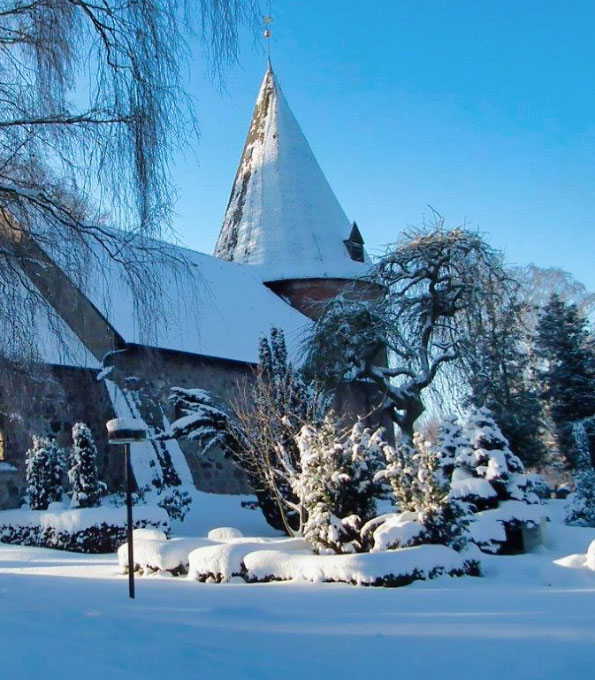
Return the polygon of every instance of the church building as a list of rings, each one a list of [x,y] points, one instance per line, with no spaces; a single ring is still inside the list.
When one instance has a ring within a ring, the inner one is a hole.
[[[171,245],[152,242],[153,251],[165,251],[180,266],[164,267],[158,274],[159,300],[139,300],[127,284],[123,265],[97,250],[85,282],[72,281],[58,263],[33,242],[24,273],[48,302],[47,320],[42,313],[36,323],[41,359],[38,376],[23,376],[19,388],[22,392],[21,407],[16,414],[0,416],[0,508],[18,507],[24,494],[24,458],[33,433],[54,436],[60,446],[69,446],[71,426],[79,420],[89,425],[98,445],[100,476],[112,490],[121,486],[122,460],[109,449],[104,423],[114,417],[143,417],[154,430],[166,427],[173,414],[166,400],[172,386],[203,388],[228,401],[258,361],[258,340],[274,326],[283,330],[297,360],[299,346],[326,301],[360,281],[370,264],[358,226],[350,221],[337,200],[283,94],[274,71],[269,64],[261,86],[213,256]],[[185,441],[151,441],[131,447],[136,486],[192,484],[205,491],[235,493],[249,490],[243,474],[217,452],[199,456],[194,443]],[[338,397],[338,411],[343,407],[363,414],[371,411],[365,392]]]

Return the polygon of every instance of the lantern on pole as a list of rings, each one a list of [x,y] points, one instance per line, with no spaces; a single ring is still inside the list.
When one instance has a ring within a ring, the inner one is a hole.
[[[130,458],[130,443],[143,443],[147,438],[146,426],[144,421],[136,419],[117,419],[107,421],[108,440],[110,444],[120,444],[124,446],[125,481],[126,489],[127,527],[128,562],[129,586],[129,597],[135,599],[134,570],[133,533],[132,488],[132,470]]]

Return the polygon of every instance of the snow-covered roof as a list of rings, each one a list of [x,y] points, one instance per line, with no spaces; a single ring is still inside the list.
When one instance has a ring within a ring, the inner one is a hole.
[[[87,283],[82,286],[83,292],[125,342],[219,358],[248,362],[258,362],[258,339],[274,325],[284,331],[290,349],[296,354],[302,338],[311,321],[290,306],[268,289],[249,267],[224,261],[215,257],[162,242],[161,247],[168,250],[173,259],[183,260],[180,265],[155,265],[151,274],[158,282],[157,296],[149,310],[139,307],[131,288],[126,281],[124,267],[107,256],[98,248]]]
[[[17,281],[16,285],[18,289],[14,291],[15,300],[22,299],[23,306],[28,309],[32,315],[31,322],[31,341],[34,345],[36,359],[46,364],[64,366],[97,369],[101,367],[99,363],[66,323],[62,319],[48,304],[45,305],[39,301],[34,303],[29,300],[23,284]]]
[[[283,94],[270,64],[261,86],[248,135],[215,251],[216,257],[257,266],[259,276],[265,281],[308,278],[353,278],[363,275],[368,268],[366,264],[352,260],[344,243],[349,237],[352,225],[337,200]]]

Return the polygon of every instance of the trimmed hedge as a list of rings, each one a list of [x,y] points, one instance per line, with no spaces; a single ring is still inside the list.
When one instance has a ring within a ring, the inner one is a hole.
[[[16,510],[0,512],[0,542],[28,546],[42,547],[77,552],[95,554],[115,552],[119,546],[127,540],[126,531],[126,516],[124,508],[101,507],[85,509],[48,511]],[[169,532],[169,523],[167,513],[160,508],[151,506],[136,506],[135,511],[134,528],[153,528]]]

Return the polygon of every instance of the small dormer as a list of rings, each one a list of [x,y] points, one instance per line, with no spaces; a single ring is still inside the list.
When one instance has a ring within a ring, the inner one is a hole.
[[[349,238],[343,241],[351,259],[357,262],[365,262],[364,241],[356,222],[354,220]]]

